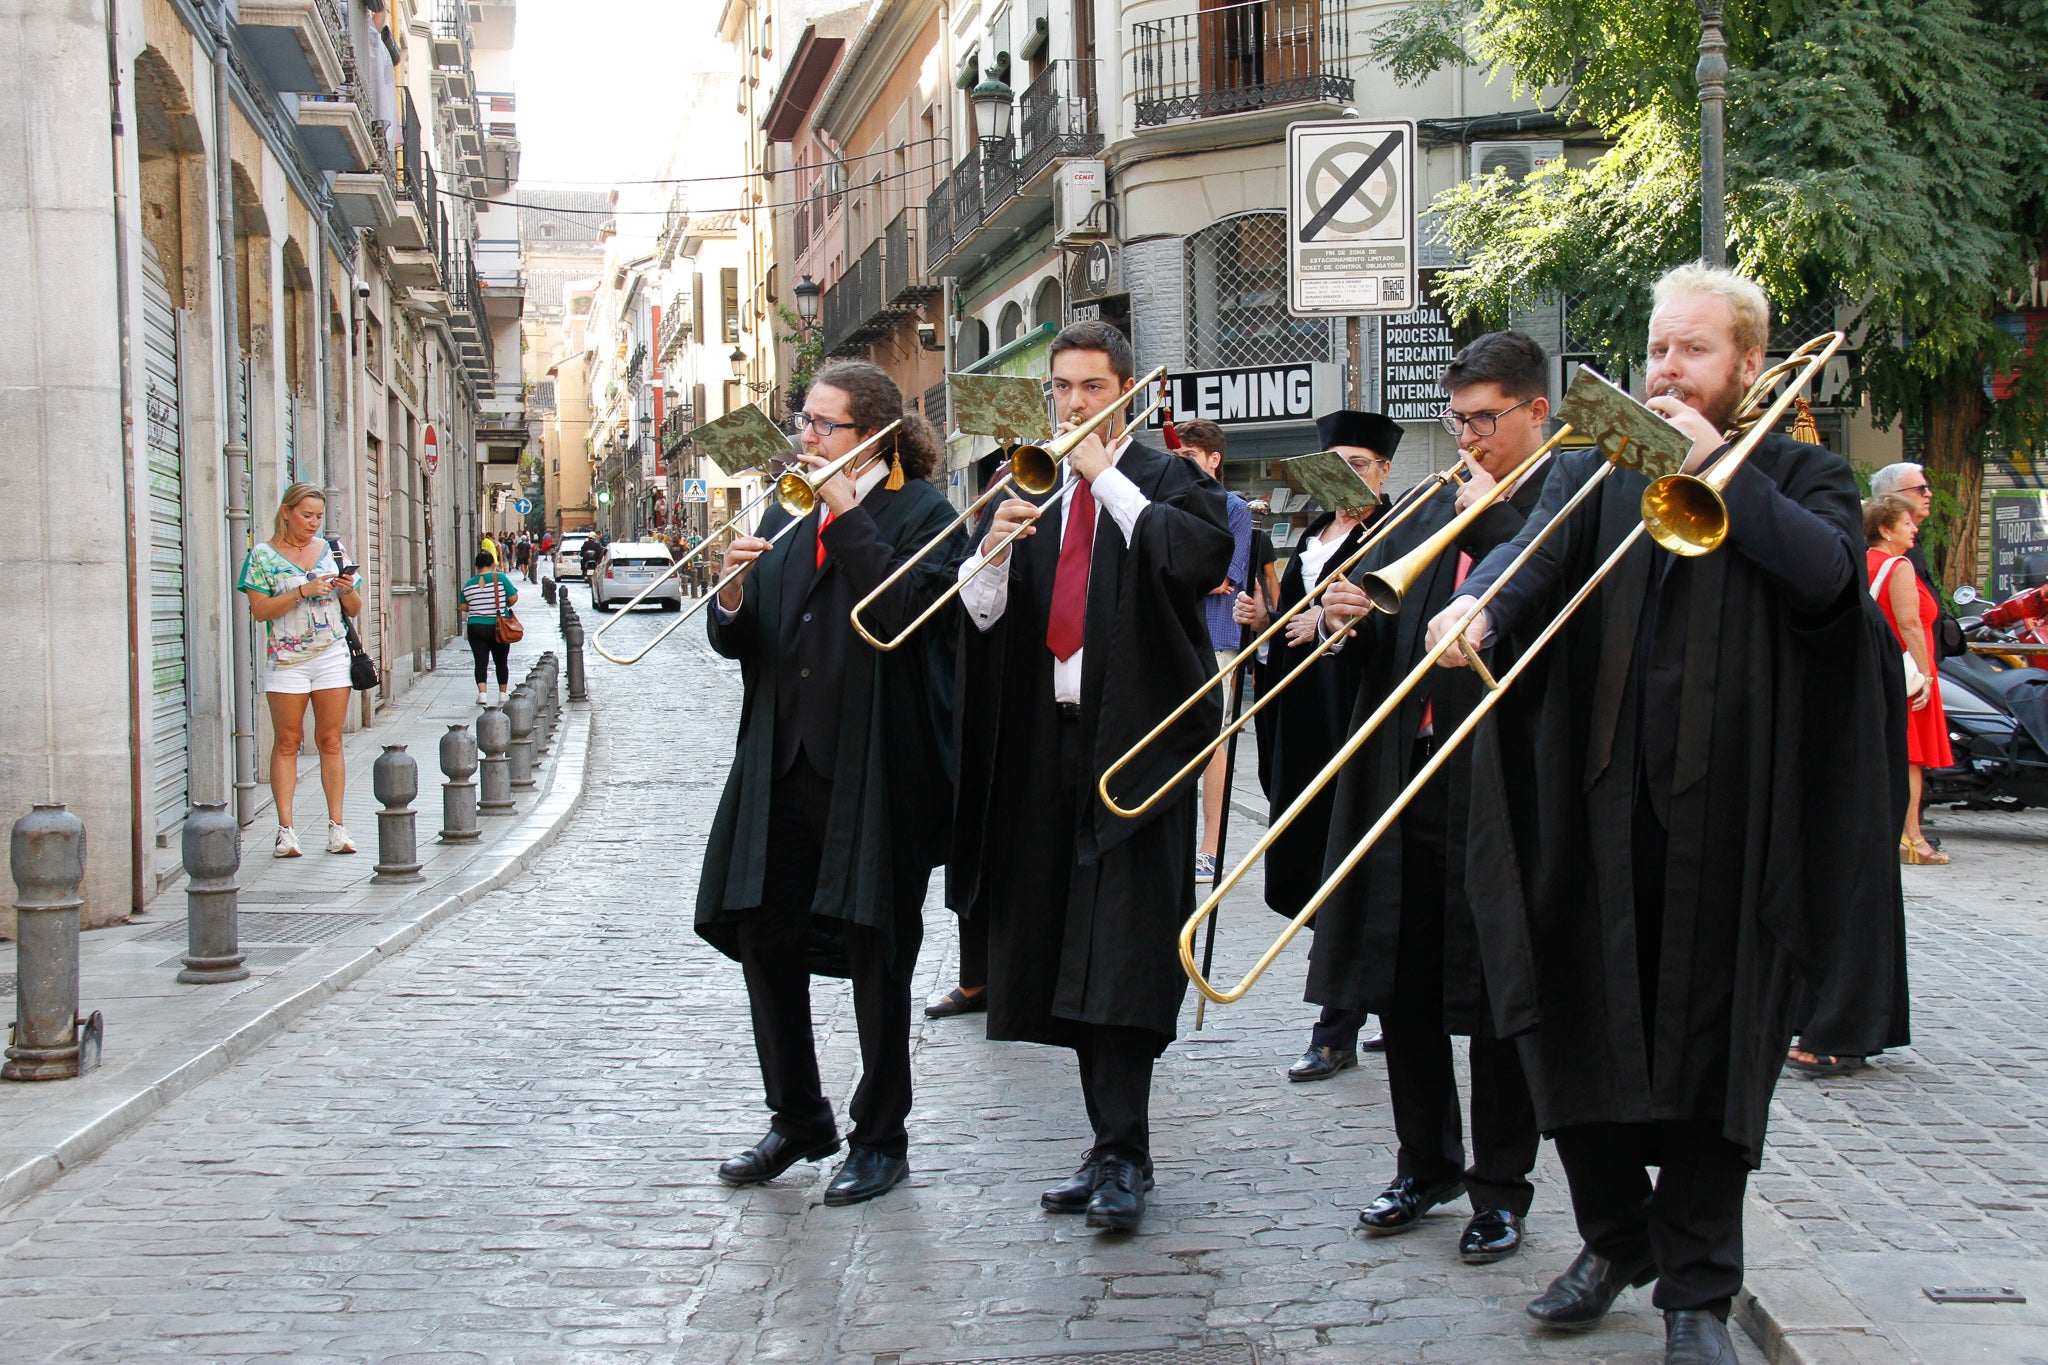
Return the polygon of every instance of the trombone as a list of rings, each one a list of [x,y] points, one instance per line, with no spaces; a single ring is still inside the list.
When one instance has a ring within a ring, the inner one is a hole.
[[[1257,716],[1258,712],[1333,649],[1355,626],[1355,621],[1331,633],[1282,678],[1258,697],[1175,773],[1134,806],[1121,806],[1110,791],[1111,780],[1210,692],[1230,677],[1294,617],[1316,602],[1338,577],[1349,573],[1390,532],[1444,488],[1460,481],[1462,462],[1436,474],[1403,494],[1383,521],[1346,559],[1330,568],[1297,602],[1273,618],[1267,629],[1246,646],[1104,771],[1098,783],[1098,796],[1113,813],[1126,818],[1137,818],[1165,798],[1180,782],[1201,769],[1215,751]],[[1570,429],[1567,425],[1538,454],[1545,453]],[[1518,475],[1511,475],[1503,485],[1511,484]]]
[[[1178,945],[1182,966],[1201,995],[1218,1003],[1236,1002],[1249,989],[1365,857],[1413,799],[1645,533],[1674,554],[1690,557],[1711,553],[1725,542],[1729,524],[1722,492],[1761,441],[1844,342],[1842,333],[1832,332],[1813,339],[1759,376],[1738,408],[1734,429],[1741,438],[1712,468],[1701,474],[1670,473],[1652,481],[1641,498],[1642,520],[1620,542],[1502,675],[1494,677],[1465,635],[1472,622],[1587,498],[1619,467],[1613,455],[1591,474],[1380,704],[1181,928]],[[1453,646],[1461,650],[1485,689],[1484,695],[1347,854],[1235,986],[1219,990],[1197,967],[1194,954],[1195,931],[1219,908],[1223,898],[1361,748]],[[1453,543],[1484,502],[1469,509],[1406,556],[1367,578],[1363,585],[1379,611],[1393,610],[1433,560]],[[1769,393],[1782,379],[1788,386],[1773,400]]]
[[[603,647],[601,639],[665,580],[681,571],[683,567],[717,539],[736,528],[745,516],[772,496],[791,519],[769,539],[771,548],[816,507],[817,490],[833,477],[853,467],[856,459],[902,425],[899,419],[888,424],[853,449],[815,471],[790,469],[780,474],[771,486],[750,500],[742,509],[643,589],[590,637],[591,647],[606,660],[623,665],[634,664],[718,597],[720,592],[748,570],[752,564],[737,567],[714,583],[702,599],[691,605],[639,649],[628,655],[615,655]]]
[[[1074,448],[1125,408],[1134,393],[1165,379],[1166,367],[1160,366],[1137,382],[1133,388],[1074,428],[1045,444],[1022,444],[1009,448],[1009,471],[994,482],[951,522],[886,577],[853,607],[849,620],[855,632],[873,648],[893,652],[952,599],[1030,525],[1019,527],[1000,539],[970,574],[956,581],[891,639],[878,639],[863,623],[860,615],[907,574],[974,519],[1000,493],[1013,484],[1034,496],[1050,493],[1061,484],[1061,465]],[[1167,398],[1163,387],[1159,397],[1124,425],[1129,429],[1141,425]]]

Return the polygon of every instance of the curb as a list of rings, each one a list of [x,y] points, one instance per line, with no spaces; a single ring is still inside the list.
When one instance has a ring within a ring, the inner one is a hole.
[[[1822,1258],[1797,1235],[1774,1208],[1755,1194],[1749,1195],[1744,1222],[1746,1281],[1734,1304],[1733,1317],[1772,1365],[1918,1365],[1919,1357],[1872,1317],[1862,1299],[1822,1269]]]
[[[378,921],[346,934],[308,956],[304,970],[287,979],[283,974],[254,989],[236,1010],[223,1012],[224,1033],[209,1042],[168,1040],[148,1049],[127,1068],[123,1095],[83,1095],[34,1119],[0,1177],[0,1211],[9,1208],[106,1150],[112,1143],[173,1100],[254,1053],[316,1007],[526,870],[558,837],[585,791],[593,716],[590,704],[565,702],[558,749],[547,788],[504,837],[451,884],[424,889],[384,913]]]

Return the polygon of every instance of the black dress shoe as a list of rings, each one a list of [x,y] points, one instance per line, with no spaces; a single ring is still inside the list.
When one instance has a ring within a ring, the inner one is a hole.
[[[924,1008],[925,1017],[936,1019],[974,1013],[986,1013],[988,1006],[986,987],[975,990],[971,994],[957,985],[945,994],[929,1002]]]
[[[885,1155],[873,1149],[854,1146],[825,1192],[824,1201],[827,1205],[840,1206],[860,1203],[885,1193],[903,1181],[909,1173],[907,1158]]]
[[[841,1147],[836,1135],[816,1142],[794,1141],[772,1129],[762,1140],[723,1162],[718,1169],[718,1178],[730,1186],[746,1186],[774,1180],[798,1161],[816,1161],[836,1153]]]
[[[1584,1247],[1568,1268],[1553,1280],[1545,1292],[1526,1306],[1528,1315],[1551,1326],[1572,1327],[1588,1325],[1605,1315],[1624,1288],[1643,1286],[1655,1278],[1655,1266],[1647,1261],[1630,1266],[1620,1265]]]
[[[1311,1045],[1300,1059],[1288,1068],[1288,1079],[1292,1082],[1321,1080],[1357,1065],[1357,1053],[1353,1051],[1324,1046]]]
[[[1064,1182],[1041,1193],[1041,1207],[1046,1211],[1059,1214],[1080,1214],[1085,1212],[1098,1183],[1098,1164],[1092,1155],[1075,1174]],[[1141,1169],[1140,1189],[1148,1192],[1153,1186],[1153,1176]]]
[[[1375,1031],[1374,1033],[1361,1039],[1358,1045],[1359,1051],[1374,1052],[1385,1052],[1386,1044],[1383,1032]]]
[[[1434,1208],[1464,1194],[1464,1183],[1459,1179],[1429,1186],[1412,1177],[1400,1177],[1358,1216],[1360,1224],[1374,1233],[1385,1234],[1404,1232],[1411,1229]]]
[[[1667,1336],[1665,1354],[1666,1365],[1737,1365],[1738,1359],[1725,1320],[1710,1310],[1675,1310],[1665,1313]]]
[[[1145,1202],[1145,1192],[1152,1185],[1138,1164],[1122,1157],[1108,1156],[1098,1159],[1096,1186],[1086,1206],[1087,1227],[1118,1231],[1135,1230],[1142,1218]]]
[[[1523,1231],[1523,1217],[1510,1211],[1498,1209],[1481,1209],[1473,1214],[1461,1234],[1458,1253],[1466,1264],[1487,1264],[1502,1260],[1517,1253],[1521,1246]]]

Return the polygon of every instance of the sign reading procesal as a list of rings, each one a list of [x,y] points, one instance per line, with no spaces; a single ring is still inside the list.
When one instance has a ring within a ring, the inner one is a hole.
[[[1341,407],[1342,367],[1328,363],[1301,363],[1222,370],[1170,372],[1168,386],[1174,421],[1209,420],[1225,426],[1306,420]],[[1161,421],[1156,413],[1150,424],[1157,427]]]
[[[1415,306],[1416,243],[1414,185],[1415,124],[1408,121],[1371,122],[1338,120],[1293,123],[1288,127],[1288,287],[1290,312],[1298,316],[1340,316],[1407,312]]]

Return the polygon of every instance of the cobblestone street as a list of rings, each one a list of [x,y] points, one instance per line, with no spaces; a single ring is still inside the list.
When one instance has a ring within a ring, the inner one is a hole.
[[[0,1296],[34,1308],[0,1318],[0,1360],[393,1361],[952,1361],[1048,1352],[1250,1343],[1266,1362],[1659,1360],[1662,1320],[1636,1292],[1592,1335],[1543,1337],[1528,1329],[1521,1307],[1578,1248],[1547,1146],[1525,1254],[1491,1269],[1460,1266],[1453,1252],[1463,1204],[1402,1239],[1369,1240],[1354,1230],[1356,1211],[1393,1172],[1391,1132],[1378,1060],[1321,1085],[1289,1085],[1281,1074],[1307,1032],[1298,948],[1246,1003],[1214,1012],[1163,1059],[1153,1108],[1159,1184],[1141,1234],[1107,1238],[1038,1211],[1036,1192],[1073,1168],[1087,1140],[1069,1053],[984,1040],[978,1019],[917,1022],[910,1184],[852,1210],[819,1203],[832,1161],[749,1191],[718,1185],[712,1166],[765,1127],[740,973],[690,932],[692,893],[736,718],[738,676],[688,629],[638,670],[594,664],[592,765],[584,805],[535,868],[318,1009],[265,1050],[174,1102],[95,1161],[0,1216]],[[1941,816],[1955,867],[1913,871],[1917,1046],[1846,1082],[1781,1084],[1774,1153],[1758,1185],[1833,1282],[1878,1295],[1904,1252],[2039,1264],[2048,1241],[2048,1052],[2024,1031],[2044,1014],[2048,958],[2031,881],[1997,871],[2041,857],[2048,825],[2032,816]],[[828,1087],[843,1107],[857,1060],[845,987],[821,981],[814,998]],[[1225,913],[1219,967],[1248,959],[1277,923],[1252,894]],[[933,898],[917,995],[944,988],[956,962],[951,917]]]

